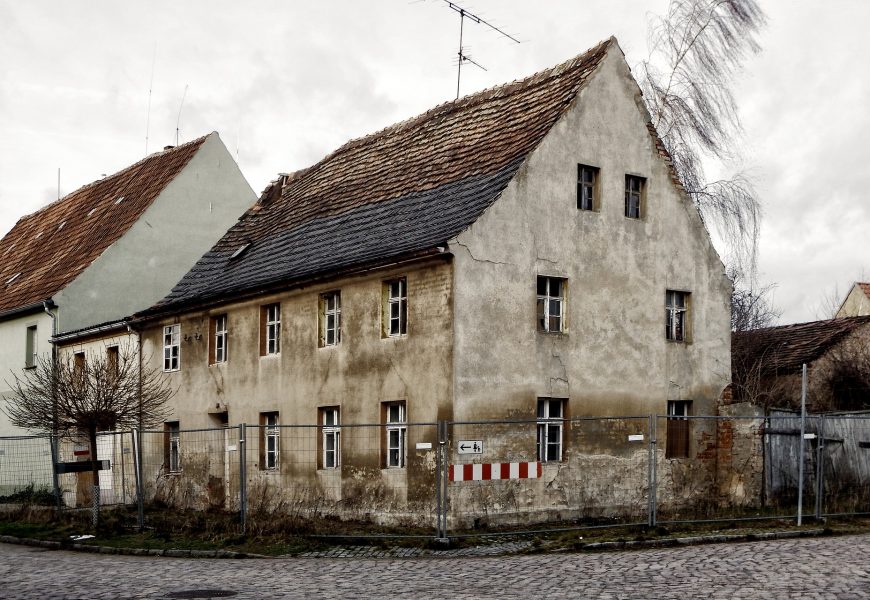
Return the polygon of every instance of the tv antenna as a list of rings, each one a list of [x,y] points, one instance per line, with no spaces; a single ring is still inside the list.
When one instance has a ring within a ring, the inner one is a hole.
[[[180,120],[184,102],[188,88],[187,83],[185,86],[178,113],[176,127],[176,146],[180,145],[179,144]]]
[[[465,53],[463,45],[464,19],[467,18],[476,23],[484,25],[516,43],[521,43],[519,40],[502,30],[453,2],[449,0],[442,0],[447,4],[449,8],[458,13],[460,17],[460,29],[457,72],[457,86],[456,97],[458,100],[460,92],[461,70],[463,63],[470,63],[484,70],[485,68]]]

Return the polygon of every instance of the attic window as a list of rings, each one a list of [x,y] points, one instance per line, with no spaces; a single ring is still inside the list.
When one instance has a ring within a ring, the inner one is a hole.
[[[114,203],[116,205],[120,204],[124,199],[124,196],[122,196],[118,198]]]
[[[244,254],[251,245],[248,241],[241,246],[230,256],[230,260],[239,258],[243,254]]]
[[[23,272],[18,272],[11,277],[7,280],[5,285],[8,286],[14,282],[22,273]]]

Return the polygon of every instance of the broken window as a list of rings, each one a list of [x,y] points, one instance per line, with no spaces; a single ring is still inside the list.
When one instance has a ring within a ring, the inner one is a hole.
[[[163,371],[177,371],[180,367],[180,323],[163,327],[164,349],[164,356]]]
[[[688,417],[690,412],[691,401],[680,400],[678,401],[668,401],[667,437],[666,442],[666,458],[687,458],[689,455],[689,421]]]
[[[539,398],[537,409],[537,457],[540,462],[557,462],[562,460],[563,450],[563,435],[566,399]]]
[[[180,472],[181,468],[180,457],[180,424],[177,420],[173,422],[166,422],[164,425],[164,467],[171,473]]]
[[[280,433],[278,419],[278,412],[266,412],[260,414],[260,466],[262,470],[276,470],[278,467],[279,451],[279,441]]]
[[[578,164],[577,199],[577,209],[591,211],[598,209],[597,186],[598,172],[598,168],[580,164]]]
[[[537,280],[537,314],[539,331],[548,332],[564,332],[564,321],[563,316],[565,296],[566,280],[562,278],[539,276]]]
[[[629,218],[640,219],[642,210],[642,201],[645,188],[645,178],[639,176],[629,175],[625,175],[625,216]]]
[[[34,368],[37,364],[37,325],[27,327],[26,333],[26,345],[25,368]]]
[[[322,430],[322,444],[321,468],[326,469],[334,469],[339,467],[341,463],[340,452],[340,415],[338,407],[330,407],[320,409],[320,422]]]
[[[333,346],[340,343],[341,335],[341,301],[340,292],[336,291],[321,295],[320,302],[320,315],[321,325],[320,346]]]
[[[214,364],[226,362],[227,358],[228,344],[228,319],[226,314],[216,316],[211,318],[209,323],[210,333],[209,337],[210,341],[209,364]]]
[[[687,329],[687,320],[689,305],[689,298],[690,294],[686,292],[668,290],[666,293],[666,340],[681,342],[688,340]]]
[[[401,468],[405,467],[406,457],[406,436],[407,432],[406,407],[404,401],[385,403],[385,413],[387,444],[386,466],[389,468]]]
[[[280,353],[280,341],[281,323],[280,304],[276,303],[261,307],[260,348],[260,352],[261,356],[272,355]]]
[[[384,289],[386,297],[386,305],[384,313],[384,332],[386,336],[393,337],[404,335],[407,333],[407,282],[405,277],[384,282]]]

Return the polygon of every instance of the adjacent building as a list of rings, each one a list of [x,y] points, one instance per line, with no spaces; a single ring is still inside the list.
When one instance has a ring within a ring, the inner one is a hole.
[[[856,282],[844,299],[837,312],[834,317],[864,316],[870,315],[870,283],[864,282]]]

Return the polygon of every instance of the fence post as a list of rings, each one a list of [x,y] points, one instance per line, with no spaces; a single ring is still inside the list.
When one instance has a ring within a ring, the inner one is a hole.
[[[50,450],[52,466],[52,481],[56,504],[56,510],[59,516],[63,506],[60,489],[58,472],[59,454],[59,444],[57,436],[52,433],[49,438],[50,444]]]
[[[142,455],[142,433],[141,429],[134,429],[130,431],[133,439],[134,475],[136,490],[137,514],[137,524],[140,532],[144,530],[144,495],[143,484]]]
[[[438,527],[437,538],[442,541],[447,540],[448,485],[447,471],[448,471],[448,458],[447,450],[448,428],[446,419],[438,422],[438,446],[436,454],[437,486],[437,497]]]
[[[239,424],[239,488],[240,518],[241,531],[244,535],[246,531],[247,503],[246,476],[246,423]]]
[[[656,465],[657,455],[656,451],[657,439],[657,418],[655,414],[649,415],[648,430],[649,443],[648,446],[648,496],[649,500],[648,505],[648,527],[656,527],[657,497],[657,480]]]
[[[805,444],[806,408],[807,382],[807,369],[806,364],[803,364],[802,369],[801,413],[800,424],[799,453],[798,500],[797,525],[802,526],[802,511],[804,479],[804,467],[805,453],[804,448]]]
[[[823,504],[822,500],[824,491],[824,454],[825,436],[824,432],[825,416],[821,414],[818,418],[817,433],[816,470],[816,491],[815,518],[820,521],[822,517]]]

